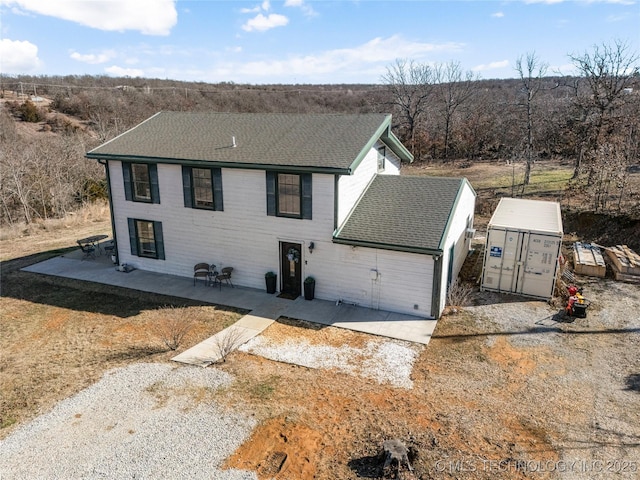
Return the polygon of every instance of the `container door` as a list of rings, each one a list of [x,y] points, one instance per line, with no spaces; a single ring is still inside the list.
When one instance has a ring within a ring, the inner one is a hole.
[[[534,296],[544,298],[549,298],[553,295],[557,265],[557,260],[560,252],[561,240],[559,237],[554,237],[546,235],[530,233],[524,268],[524,273],[522,283],[520,288],[520,292],[526,295]]]
[[[517,271],[521,252],[524,233],[519,231],[489,229],[488,233],[483,272],[483,280],[482,285],[484,289],[511,292],[515,290],[517,282]]]

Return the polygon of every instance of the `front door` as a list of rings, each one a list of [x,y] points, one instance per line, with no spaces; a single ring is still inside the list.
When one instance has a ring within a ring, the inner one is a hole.
[[[281,292],[295,297],[299,296],[301,291],[301,264],[302,260],[301,255],[301,245],[296,243],[280,242],[281,258]]]

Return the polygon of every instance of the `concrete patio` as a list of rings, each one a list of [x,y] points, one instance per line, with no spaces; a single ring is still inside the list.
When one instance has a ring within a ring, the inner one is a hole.
[[[97,255],[95,259],[82,259],[82,253],[78,250],[23,268],[29,272],[63,277],[190,299],[247,310],[251,311],[228,329],[235,329],[236,347],[260,333],[280,317],[286,317],[427,345],[438,321],[408,315],[315,299],[307,302],[302,296],[292,300],[284,299],[261,290],[237,286],[233,288],[225,285],[221,288],[205,286],[203,282],[199,282],[194,286],[192,278],[135,270],[128,273],[118,271],[107,255]],[[176,361],[206,366],[219,359],[217,336],[214,336],[175,357]],[[223,330],[218,336],[231,333]]]

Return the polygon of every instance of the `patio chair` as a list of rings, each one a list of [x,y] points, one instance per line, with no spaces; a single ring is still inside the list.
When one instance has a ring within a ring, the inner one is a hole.
[[[80,249],[83,253],[83,255],[82,260],[90,258],[95,259],[95,248],[93,245],[89,244],[84,244],[79,241],[77,241],[78,246],[79,245]]]
[[[233,269],[233,267],[225,267],[221,269],[221,273],[216,276],[215,279],[219,284],[220,286],[220,291],[222,287],[222,282],[224,282],[228,285],[229,285],[233,288],[235,287],[231,281],[231,277]]]
[[[111,240],[106,242],[105,242],[102,247],[106,255],[107,254],[113,254],[115,249],[115,246],[113,240]]]
[[[193,275],[194,287],[196,284],[196,279],[202,279],[205,283],[206,286],[209,280],[209,264],[205,263],[199,263],[194,266],[194,277]]]

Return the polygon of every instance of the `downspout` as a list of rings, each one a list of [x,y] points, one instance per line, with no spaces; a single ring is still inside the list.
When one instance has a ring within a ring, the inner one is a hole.
[[[339,205],[338,206],[339,198],[339,185],[340,175],[336,174],[334,177],[334,209],[333,215],[334,219],[333,223],[334,225],[333,227],[334,233],[338,227],[338,223]]]
[[[112,198],[110,176],[108,161],[98,159],[97,162],[105,166],[105,170],[107,185],[110,216],[112,230],[112,234],[114,246],[114,251],[116,258],[116,265],[119,265],[119,253],[116,233],[114,213]]]
[[[432,290],[431,314],[434,319],[438,319],[440,315],[441,288],[442,282],[443,264],[443,260],[444,254],[436,256],[436,254],[432,257],[434,261],[433,281]]]

